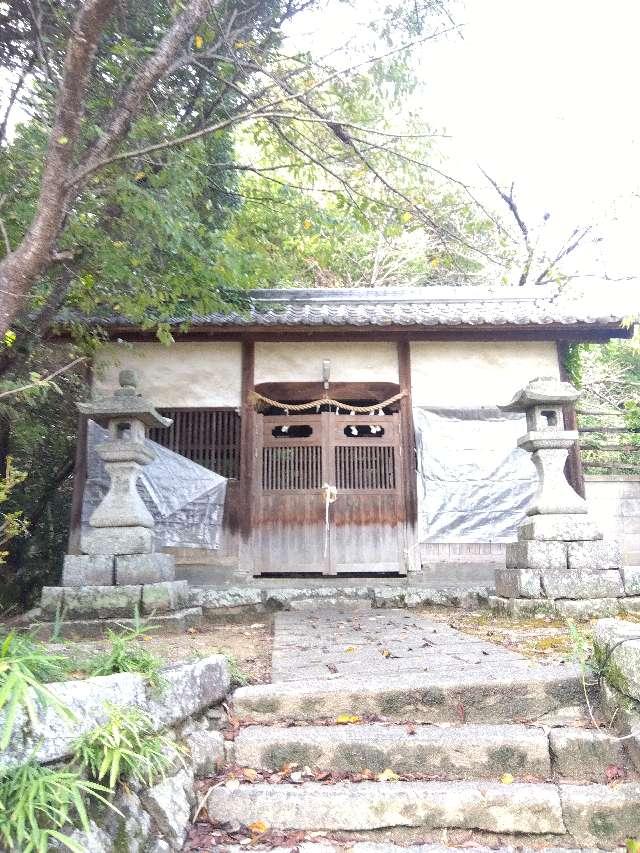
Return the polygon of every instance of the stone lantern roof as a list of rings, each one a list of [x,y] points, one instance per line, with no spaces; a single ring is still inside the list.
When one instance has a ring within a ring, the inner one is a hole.
[[[536,377],[516,393],[510,402],[504,405],[498,405],[501,410],[507,412],[526,412],[536,406],[548,404],[554,404],[558,405],[577,402],[582,393],[568,382],[564,382],[552,377]]]
[[[102,426],[106,426],[110,420],[130,418],[140,421],[147,427],[168,427],[172,424],[172,420],[161,415],[150,401],[137,392],[137,378],[133,370],[127,369],[120,371],[119,376],[120,387],[112,395],[104,396],[92,401],[78,403],[77,407],[81,413],[90,417]]]

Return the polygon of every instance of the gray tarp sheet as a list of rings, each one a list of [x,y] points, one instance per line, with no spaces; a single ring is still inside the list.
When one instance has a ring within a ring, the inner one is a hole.
[[[221,542],[223,513],[227,482],[225,478],[147,439],[147,444],[155,453],[155,459],[144,467],[138,483],[138,489],[155,522],[155,537],[157,546],[218,549]],[[95,451],[95,445],[107,438],[107,431],[90,419],[88,423],[87,450],[87,479],[82,510],[82,524],[87,526],[90,515],[106,492],[109,479],[102,462]]]
[[[520,414],[504,413],[496,408],[453,409],[420,407],[414,409],[418,472],[418,514],[419,541],[436,543],[491,542],[507,542],[516,540],[516,528],[535,492],[537,481],[530,454],[517,448],[516,439],[526,432],[525,417]]]

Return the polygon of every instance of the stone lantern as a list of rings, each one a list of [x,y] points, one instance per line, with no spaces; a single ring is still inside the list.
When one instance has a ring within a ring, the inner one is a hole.
[[[528,516],[552,514],[587,514],[587,503],[567,482],[564,472],[568,452],[578,439],[578,432],[564,429],[563,405],[575,403],[581,393],[570,384],[553,378],[542,377],[532,380],[506,405],[498,406],[501,410],[507,412],[522,413],[526,414],[527,432],[517,441],[518,447],[532,454],[532,460],[538,474],[538,491],[527,512]]]
[[[489,601],[493,609],[513,616],[544,613],[568,617],[609,616],[619,613],[620,600],[631,594],[631,584],[622,565],[619,544],[607,540],[589,515],[586,501],[574,491],[566,479],[564,469],[569,449],[578,441],[578,432],[565,429],[563,407],[575,404],[581,393],[569,383],[550,377],[535,378],[518,392],[508,404],[499,406],[503,411],[525,413],[527,432],[517,440],[518,447],[530,453],[538,475],[537,491],[517,532],[517,541],[506,545],[506,568],[495,570],[496,595]]]
[[[62,583],[107,584],[111,583],[151,582],[174,579],[175,574],[172,556],[154,552],[154,520],[138,492],[137,483],[143,467],[154,459],[154,455],[145,442],[149,427],[169,427],[173,421],[160,415],[152,404],[138,393],[135,373],[131,370],[122,370],[119,375],[120,387],[110,396],[78,404],[78,409],[108,430],[108,438],[95,448],[110,478],[108,491],[89,519],[89,527],[81,536],[81,556],[66,556]]]

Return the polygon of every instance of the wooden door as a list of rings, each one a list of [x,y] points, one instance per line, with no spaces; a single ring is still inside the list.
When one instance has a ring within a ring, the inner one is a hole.
[[[331,415],[331,456],[333,463],[333,479],[337,492],[337,498],[331,509],[331,573],[406,573],[406,561],[403,557],[405,548],[405,522],[403,482],[402,476],[400,414],[381,416],[356,416]]]
[[[404,512],[399,415],[375,416],[358,415],[350,416],[323,413],[314,415],[270,416],[257,415],[255,483],[252,547],[254,574],[326,574],[404,572]]]

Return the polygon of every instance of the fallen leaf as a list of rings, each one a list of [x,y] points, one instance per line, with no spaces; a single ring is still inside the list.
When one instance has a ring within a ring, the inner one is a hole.
[[[611,764],[606,767],[605,772],[605,776],[608,783],[620,780],[625,778],[626,774],[624,769],[616,764]]]
[[[194,38],[194,45],[197,50],[202,49],[202,48],[204,44],[204,40],[202,36],[197,34]]]
[[[501,783],[504,784],[511,784],[514,782],[514,778],[512,774],[508,773],[504,773],[500,778]]]
[[[243,776],[247,781],[254,782],[258,779],[258,774],[256,770],[252,768],[243,768],[242,771]]]
[[[356,651],[355,647],[351,646],[350,646],[345,649],[345,652],[350,653],[352,653]]]
[[[253,834],[263,834],[268,831],[269,827],[267,823],[261,820],[257,820],[247,826]]]
[[[355,724],[361,722],[361,718],[359,716],[347,714],[340,714],[335,720],[336,724],[342,725]]]
[[[400,777],[391,769],[387,768],[376,776],[377,781],[383,782],[390,781],[398,781]]]
[[[383,649],[381,652],[381,653],[383,657],[387,658],[391,657],[391,652],[387,649]]]
[[[332,663],[330,663],[326,665],[328,670],[333,673],[337,673],[338,669],[336,665]]]
[[[408,735],[415,735],[416,733],[416,726],[412,723],[408,723],[406,726],[406,731]]]

